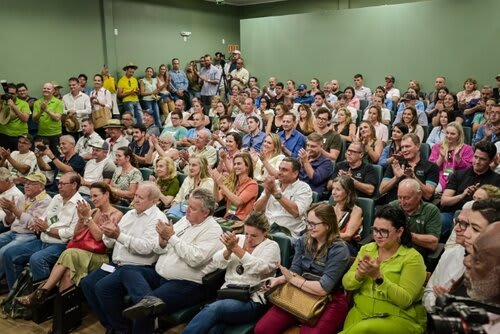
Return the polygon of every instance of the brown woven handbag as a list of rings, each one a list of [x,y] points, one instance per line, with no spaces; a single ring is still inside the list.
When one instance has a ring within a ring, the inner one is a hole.
[[[267,297],[271,303],[295,316],[298,320],[311,326],[315,325],[327,305],[331,300],[331,295],[329,294],[325,296],[317,296],[304,291],[300,289],[288,282],[280,286]]]

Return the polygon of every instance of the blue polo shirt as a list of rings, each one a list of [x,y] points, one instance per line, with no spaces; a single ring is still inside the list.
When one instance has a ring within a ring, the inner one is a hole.
[[[306,140],[304,136],[299,132],[295,129],[294,129],[292,133],[288,139],[286,139],[285,131],[280,131],[278,134],[282,143],[291,153],[291,157],[296,158],[298,158],[298,153],[301,148],[305,148]]]
[[[323,156],[324,155],[319,155],[319,157],[311,162],[311,166],[313,167],[314,171],[313,177],[309,178],[303,166],[299,174],[299,178],[300,180],[309,184],[312,190],[313,191],[321,195],[323,193],[327,191],[327,182],[331,177],[333,173],[332,162],[328,159]]]
[[[261,131],[254,136],[253,137],[250,133],[245,135],[244,134],[243,140],[242,138],[243,143],[242,147],[247,148],[253,148],[255,151],[260,152],[262,144],[266,136],[267,135],[263,132]]]
[[[306,94],[303,96],[298,95],[295,99],[295,103],[311,105],[314,101],[314,97],[309,94]]]

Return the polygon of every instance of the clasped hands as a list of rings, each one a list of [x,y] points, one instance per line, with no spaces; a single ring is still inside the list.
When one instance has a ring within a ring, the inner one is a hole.
[[[356,277],[359,281],[367,277],[371,277],[373,279],[380,277],[380,263],[379,259],[372,258],[368,255],[365,255],[358,263],[358,265],[356,273]]]

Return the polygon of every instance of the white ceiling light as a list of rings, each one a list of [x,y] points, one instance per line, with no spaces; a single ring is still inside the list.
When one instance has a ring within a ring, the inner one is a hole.
[[[238,6],[243,6],[261,4],[277,2],[282,2],[287,0],[204,0],[206,1],[215,3],[221,5],[225,4],[229,5]]]

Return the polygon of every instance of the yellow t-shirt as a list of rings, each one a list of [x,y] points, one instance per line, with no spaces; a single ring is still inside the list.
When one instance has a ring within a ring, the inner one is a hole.
[[[123,90],[124,93],[130,92],[135,90],[139,88],[138,82],[136,78],[135,77],[127,78],[126,76],[122,76],[119,80],[117,86],[118,88]],[[138,94],[134,93],[123,98],[121,102],[138,102],[139,100]]]
[[[104,76],[103,87],[109,91],[113,94],[116,94],[115,82],[115,78],[113,76],[109,75],[110,76]]]

